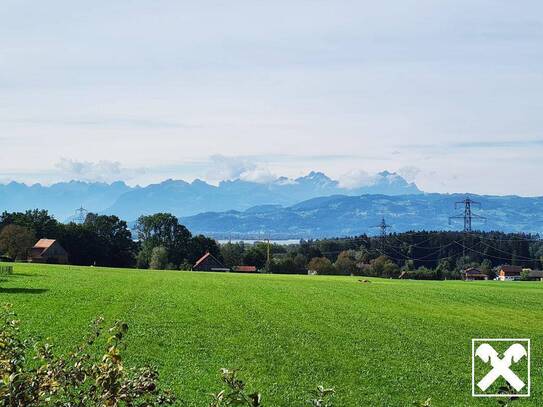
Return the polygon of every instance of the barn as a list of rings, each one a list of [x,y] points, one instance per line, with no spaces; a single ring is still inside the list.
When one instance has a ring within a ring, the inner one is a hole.
[[[234,266],[233,269],[234,272],[247,273],[253,273],[257,272],[257,270],[256,266],[253,266],[242,265],[238,266]]]
[[[193,271],[231,271],[226,266],[210,253],[208,252],[203,256],[196,262],[192,268]]]
[[[488,275],[477,268],[472,267],[462,271],[462,276],[465,281],[486,280],[488,280]]]
[[[521,274],[523,270],[521,266],[505,265],[501,265],[503,266],[499,266],[497,272],[499,280],[504,281],[513,281],[520,280],[521,278]]]
[[[28,261],[34,263],[43,263],[66,264],[68,263],[68,254],[64,248],[60,244],[57,240],[51,239],[41,239],[31,248],[29,256]]]

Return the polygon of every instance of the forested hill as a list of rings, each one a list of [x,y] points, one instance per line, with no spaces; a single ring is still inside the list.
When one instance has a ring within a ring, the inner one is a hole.
[[[195,232],[222,238],[236,237],[255,238],[269,237],[276,238],[311,238],[379,233],[376,227],[383,217],[392,227],[391,231],[396,232],[415,230],[461,230],[463,226],[462,221],[449,223],[449,216],[461,213],[462,209],[455,209],[455,202],[463,200],[466,195],[456,194],[417,194],[396,196],[374,195],[349,196],[339,195],[308,200],[292,206],[258,206],[242,212],[236,211],[203,213],[195,216],[183,218],[182,222]],[[470,195],[473,199],[481,203],[481,208],[473,207],[474,212],[487,218],[485,222],[473,220],[473,228],[478,230],[512,232],[543,233],[543,197],[530,198],[513,196],[484,196]]]

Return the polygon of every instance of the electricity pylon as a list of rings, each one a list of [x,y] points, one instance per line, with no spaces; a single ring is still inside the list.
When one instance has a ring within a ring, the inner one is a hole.
[[[469,198],[469,195],[463,200],[455,203],[455,209],[459,209],[459,206],[463,206],[463,213],[455,215],[449,217],[449,225],[453,219],[462,219],[464,223],[464,233],[472,233],[472,223],[473,219],[486,220],[486,218],[482,216],[478,215],[472,211],[472,206],[476,206],[480,208],[481,204]]]
[[[88,210],[86,210],[81,204],[81,207],[76,210],[75,213],[75,219],[76,223],[81,224],[83,224],[85,221],[88,214]]]

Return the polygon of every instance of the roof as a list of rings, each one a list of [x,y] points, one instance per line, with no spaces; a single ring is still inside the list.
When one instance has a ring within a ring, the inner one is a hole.
[[[196,267],[200,264],[206,259],[210,256],[213,257],[211,254],[211,253],[208,252],[204,255],[199,259],[198,259],[194,265],[194,267]]]
[[[507,265],[503,265],[498,267],[498,271],[502,271],[506,274],[520,274],[522,271],[522,267],[520,266]]]
[[[528,273],[528,277],[531,278],[543,278],[543,271],[539,270],[530,270]]]
[[[235,266],[234,269],[234,271],[241,272],[256,272],[257,270],[258,269],[254,266]]]
[[[54,239],[40,239],[33,247],[33,248],[38,249],[42,249],[44,250],[49,248],[57,241]]]
[[[474,267],[471,267],[464,270],[463,269],[463,273],[468,274],[483,274],[487,275],[485,273],[481,273],[483,272],[479,269]]]
[[[214,256],[211,253],[207,252],[207,253],[197,260],[193,267],[194,268],[196,268],[197,267],[207,259],[213,260],[219,265],[221,265],[222,266],[217,268],[217,269],[226,270],[230,270],[227,268],[225,268],[221,261],[220,261]]]

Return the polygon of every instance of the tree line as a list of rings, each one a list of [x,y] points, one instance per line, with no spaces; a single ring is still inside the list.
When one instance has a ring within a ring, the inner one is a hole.
[[[297,244],[283,245],[260,242],[254,244],[234,243],[218,244],[214,239],[201,235],[194,235],[173,215],[166,213],[140,216],[131,232],[126,222],[114,216],[89,213],[83,223],[60,223],[44,210],[31,210],[24,212],[5,212],[0,215],[0,254],[15,260],[26,260],[29,250],[39,238],[57,239],[68,252],[70,264],[115,267],[128,267],[189,270],[201,255],[209,252],[230,268],[240,265],[249,265],[270,273],[303,274],[310,272],[322,274],[356,275],[426,279],[449,279],[460,278],[462,269],[475,266],[492,278],[496,266],[503,264],[519,265],[527,268],[540,269],[543,264],[543,242],[538,235],[518,233],[429,231],[396,233],[376,237],[364,235],[336,239],[302,240]]]
[[[241,264],[250,264],[265,268],[271,272],[295,274],[310,272],[320,274],[357,275],[387,277],[400,277],[419,279],[461,279],[461,271],[470,267],[477,267],[491,278],[495,277],[494,268],[505,263],[539,270],[543,265],[543,242],[538,235],[495,232],[478,232],[470,233],[443,231],[421,231],[390,234],[378,237],[365,235],[343,238],[301,241],[297,244],[287,246],[277,245],[270,245],[271,257],[268,265],[266,256],[267,246],[264,242],[249,246],[239,243],[230,243],[221,246],[221,253],[226,265]]]
[[[10,259],[23,261],[27,259],[31,247],[41,238],[56,239],[68,251],[70,264],[87,266],[92,265],[110,267],[131,267],[165,269],[188,269],[205,251],[220,256],[217,241],[201,235],[193,236],[185,226],[181,225],[176,217],[170,214],[162,213],[140,217],[136,223],[135,228],[137,239],[135,239],[127,223],[116,216],[89,213],[82,224],[72,222],[67,224],[60,223],[45,210],[31,210],[24,212],[3,212],[0,216],[0,254]]]

